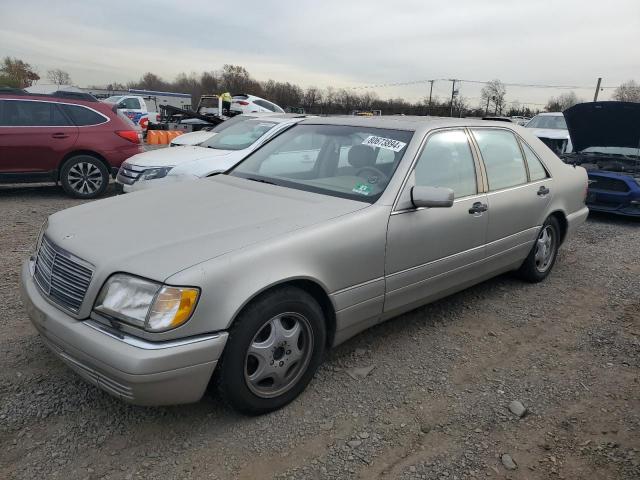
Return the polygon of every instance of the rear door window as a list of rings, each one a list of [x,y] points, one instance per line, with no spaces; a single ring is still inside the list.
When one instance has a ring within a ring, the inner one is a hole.
[[[6,100],[4,108],[2,118],[0,118],[0,125],[7,126],[45,127],[48,126],[69,126],[70,124],[66,118],[60,111],[55,103],[40,101]]]
[[[525,155],[529,170],[530,176],[530,181],[536,181],[544,179],[548,177],[546,170],[537,156],[529,146],[525,143],[521,142]]]
[[[524,161],[522,154],[515,136],[510,132],[506,130],[496,129],[474,129],[473,134],[480,149],[488,177],[489,189],[493,191],[520,185],[527,183],[527,176]]]
[[[276,111],[275,105],[269,102],[261,100],[254,100],[253,103],[266,109],[273,112],[277,112]]]
[[[107,120],[104,116],[93,110],[79,105],[75,105],[63,104],[62,107],[67,114],[77,126],[87,126],[105,123]]]

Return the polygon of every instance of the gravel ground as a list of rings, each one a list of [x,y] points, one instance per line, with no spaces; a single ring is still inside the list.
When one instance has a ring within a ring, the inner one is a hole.
[[[259,418],[243,417],[224,408],[215,398],[205,398],[199,404],[167,408],[131,407],[86,384],[48,352],[29,323],[18,295],[19,269],[45,216],[78,203],[53,186],[0,187],[0,296],[0,354],[3,366],[0,376],[0,478],[121,479],[153,478],[190,479],[276,478],[281,479],[368,479],[379,478],[424,479],[500,478],[519,479],[640,479],[640,222],[601,216],[592,217],[562,249],[552,275],[542,284],[528,285],[507,274],[371,329],[333,351],[305,393],[285,409]]]

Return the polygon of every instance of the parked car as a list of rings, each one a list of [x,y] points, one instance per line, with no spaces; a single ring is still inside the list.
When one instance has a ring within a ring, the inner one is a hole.
[[[191,100],[191,94],[181,93],[130,89],[128,94],[110,96],[101,101],[109,104],[114,105],[117,110],[129,117],[132,122],[140,127],[145,133],[151,125],[160,123],[160,110],[162,106],[172,106],[180,108],[190,108]]]
[[[562,156],[566,162],[582,166],[588,170],[589,186],[586,203],[591,210],[635,217],[640,217],[640,104],[625,102],[590,102],[576,105],[568,109],[564,113],[575,152]]]
[[[281,107],[272,102],[256,96],[247,94],[235,94],[232,96],[231,111],[237,113],[251,113],[262,112],[285,113]]]
[[[553,152],[559,155],[573,151],[569,136],[565,119],[562,112],[548,112],[541,113],[533,117],[524,127],[531,129],[532,133],[542,140]]]
[[[158,149],[136,155],[123,163],[115,180],[122,185],[124,193],[162,186],[180,181],[193,180],[226,171],[248,155],[279,132],[304,119],[304,116],[289,114],[282,114],[261,118],[234,121],[228,120],[233,123],[198,146],[185,146],[180,148]]]
[[[140,131],[126,118],[113,111],[108,105],[95,101],[71,98],[66,95],[13,94],[0,94],[0,183],[35,182],[59,182],[67,194],[79,198],[94,198],[100,196],[107,188],[110,175],[115,175],[124,160],[142,151]]]
[[[244,413],[259,414],[282,407],[300,394],[311,380],[327,349],[378,323],[499,274],[514,270],[531,283],[543,280],[553,268],[559,247],[589,215],[584,203],[587,180],[585,169],[565,164],[529,132],[509,124],[493,125],[480,120],[414,117],[331,117],[306,119],[279,134],[226,174],[133,195],[118,196],[51,214],[37,241],[36,254],[23,264],[22,295],[31,320],[54,353],[86,379],[119,398],[136,404],[155,405],[193,402],[200,399],[211,382],[225,401]]]
[[[517,123],[519,125],[523,126],[527,124],[531,119],[531,118],[523,116],[514,116],[510,117],[513,123]]]
[[[223,122],[214,127],[208,127],[201,130],[183,134],[176,137],[170,142],[170,146],[198,146],[215,135],[231,126],[249,119],[262,118],[269,116],[276,116],[281,114],[268,112],[270,113],[262,113],[244,114],[238,115]]]

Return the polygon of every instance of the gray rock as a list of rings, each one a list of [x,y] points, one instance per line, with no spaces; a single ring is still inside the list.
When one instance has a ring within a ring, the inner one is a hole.
[[[346,443],[351,448],[355,448],[359,447],[362,443],[362,441],[360,440],[352,440]]]
[[[346,372],[352,379],[366,378],[371,372],[375,367],[375,365],[370,365],[365,367],[353,367],[346,370]]]
[[[517,469],[517,465],[516,463],[509,454],[503,454],[501,458],[502,463],[504,467],[508,470],[513,470]]]
[[[527,408],[523,406],[524,405],[520,402],[516,400],[515,400],[510,403],[508,408],[512,413],[520,418],[522,418],[527,412]]]

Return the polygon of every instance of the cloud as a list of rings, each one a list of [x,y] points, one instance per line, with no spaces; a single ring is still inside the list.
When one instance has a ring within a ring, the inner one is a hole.
[[[604,76],[604,85],[617,85],[640,72],[640,55],[633,53],[640,41],[640,3],[636,0],[610,0],[605,7],[592,8],[583,1],[461,0],[454,2],[405,0],[390,2],[367,0],[307,2],[284,0],[233,2],[187,1],[110,2],[67,0],[63,4],[47,1],[23,2],[4,0],[0,22],[0,55],[17,56],[37,66],[43,74],[49,68],[63,68],[81,85],[135,80],[148,70],[170,79],[179,73],[219,69],[225,62],[243,65],[257,78],[297,82],[303,85],[345,87],[436,78],[456,78],[479,80],[499,78],[506,82],[593,85],[598,76]],[[508,87],[508,99],[542,103],[557,90]],[[428,94],[428,84],[376,89],[379,96],[403,96],[412,100]],[[475,104],[481,86],[462,82],[460,92]],[[443,98],[450,94],[450,83],[437,81],[434,92]],[[578,95],[589,98],[591,89],[577,90]]]

